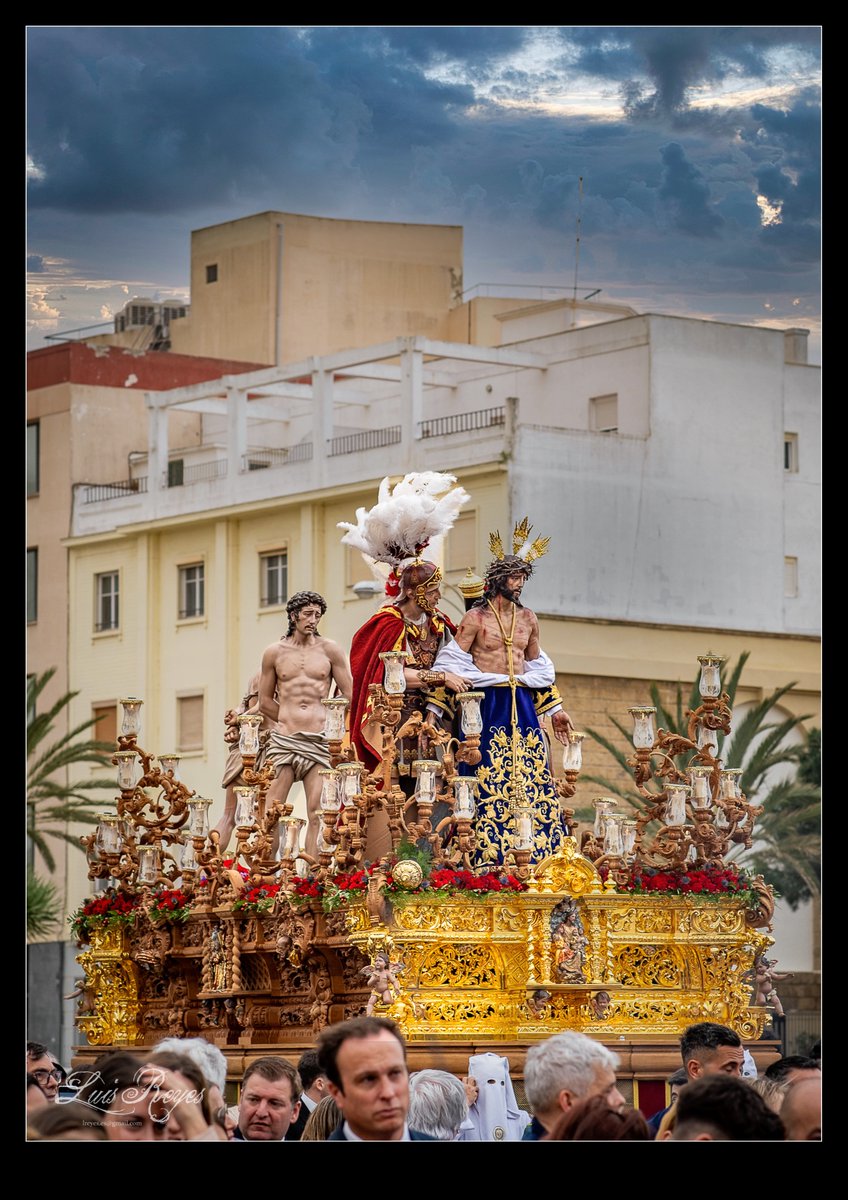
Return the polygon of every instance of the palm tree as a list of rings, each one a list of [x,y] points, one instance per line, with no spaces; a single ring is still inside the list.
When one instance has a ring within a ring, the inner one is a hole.
[[[48,742],[57,719],[79,692],[66,692],[44,713],[36,713],[38,698],[55,674],[56,667],[27,679],[27,837],[51,873],[55,871],[56,863],[49,839],[65,841],[81,850],[79,839],[68,833],[67,826],[72,822],[94,825],[99,819],[94,798],[88,794],[93,789],[114,789],[114,780],[101,778],[67,781],[67,769],[83,763],[107,767],[114,750],[113,744],[80,737],[96,723],[94,718],[79,724],[54,740]],[[51,930],[58,919],[59,896],[52,884],[30,871],[28,878],[27,924],[29,936],[43,936]]]
[[[729,736],[719,733],[716,755],[728,767],[742,767],[741,789],[750,802],[764,805],[756,826],[756,843],[751,850],[738,852],[741,862],[766,876],[794,909],[802,901],[820,894],[820,793],[815,766],[807,766],[806,775],[796,769],[794,778],[772,784],[767,777],[777,766],[803,763],[808,756],[806,748],[789,744],[786,739],[809,715],[771,721],[767,720],[783,696],[796,685],[791,683],[778,688],[751,708]],[[701,702],[697,680],[684,707],[682,685],[678,682],[673,712],[664,706],[657,683],[650,684],[651,703],[656,707],[656,727],[686,734],[686,707],[693,711]],[[589,736],[606,750],[625,773],[631,774],[627,761],[633,754],[630,729],[610,714],[610,720],[624,737],[625,750],[590,728]],[[643,810],[645,800],[635,788],[625,789],[602,775],[582,775],[584,781],[596,783],[637,811]],[[731,709],[749,652],[743,652],[723,684]],[[688,751],[675,757],[675,765],[682,771],[692,754]],[[581,819],[595,814],[580,812]]]

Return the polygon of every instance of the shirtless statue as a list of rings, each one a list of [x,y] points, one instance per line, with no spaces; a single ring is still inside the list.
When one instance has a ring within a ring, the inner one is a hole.
[[[236,708],[227,710],[224,717],[224,740],[230,748],[221,785],[226,789],[224,812],[218,824],[212,832],[217,833],[219,848],[222,853],[226,850],[235,827],[236,799],[234,788],[244,783],[242,758],[239,748],[240,730],[238,720],[239,716],[249,713],[259,712],[259,691],[260,673],[256,672],[248,682],[244,697]],[[254,766],[254,771],[259,771],[264,764],[269,731],[275,723],[265,715],[260,731],[260,748]]]
[[[352,688],[350,669],[346,655],[336,643],[318,635],[318,623],[326,611],[326,601],[317,592],[301,591],[292,596],[286,605],[290,623],[286,635],[265,649],[262,657],[259,690],[259,710],[275,723],[270,734],[266,762],[276,767],[276,775],[267,792],[268,803],[285,803],[293,782],[303,781],[308,816],[305,849],[313,858],[317,856],[321,786],[319,771],[330,767],[329,746],[323,734],[326,712],[321,701],[329,697],[332,685],[349,701]]]
[[[484,691],[481,746],[482,764],[474,771],[462,764],[461,774],[475,773],[480,787],[475,830],[477,841],[474,857],[475,865],[491,867],[502,864],[517,832],[516,809],[531,810],[534,863],[556,851],[567,832],[550,770],[547,742],[541,730],[540,717],[550,715],[555,738],[566,745],[572,725],[555,685],[555,669],[549,657],[541,650],[537,614],[521,604],[521,591],[532,573],[531,561],[543,553],[548,541],[540,538],[530,545],[530,527],[526,520],[517,525],[513,537],[513,550],[524,548],[526,557],[516,553],[505,555],[497,533],[489,539],[496,556],[485,574],[483,597],[465,613],[453,642],[440,649],[434,669],[454,671],[468,680],[472,688]]]

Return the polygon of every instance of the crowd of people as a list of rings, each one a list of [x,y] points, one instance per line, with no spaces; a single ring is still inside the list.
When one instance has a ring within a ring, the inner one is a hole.
[[[393,1020],[366,1015],[325,1027],[296,1065],[278,1053],[251,1059],[240,1082],[237,1106],[228,1107],[225,1097],[227,1062],[223,1051],[203,1038],[168,1038],[146,1050],[108,1052],[68,1075],[43,1044],[27,1043],[27,1136],[29,1140],[282,1142],[287,1141],[821,1141],[821,1058],[790,1056],[773,1062],[762,1076],[742,1074],[749,1067],[740,1037],[726,1026],[706,1021],[687,1028],[681,1039],[682,1069],[668,1080],[672,1102],[651,1121],[626,1102],[618,1080],[619,1056],[598,1041],[578,1032],[562,1032],[529,1047],[524,1066],[524,1085],[529,1113],[518,1106],[507,1060],[493,1053],[472,1055],[466,1077],[430,1067],[409,1074],[405,1041]]]

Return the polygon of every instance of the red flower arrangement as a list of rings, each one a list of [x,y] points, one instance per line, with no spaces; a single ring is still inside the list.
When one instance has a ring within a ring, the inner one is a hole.
[[[402,906],[414,899],[425,899],[429,902],[443,902],[460,895],[475,900],[482,900],[488,895],[507,892],[519,893],[527,891],[527,884],[506,871],[489,871],[478,875],[464,869],[442,868],[430,872],[416,889],[408,889],[395,882],[390,872],[382,891],[395,907]]]
[[[745,874],[732,865],[727,867],[707,866],[701,868],[677,871],[637,864],[632,867],[628,881],[616,884],[616,890],[621,893],[634,894],[697,894],[707,897],[732,894],[740,895],[753,894],[751,882]],[[604,866],[601,870],[601,876],[606,880],[608,870]]]
[[[233,904],[233,911],[243,913],[261,913],[270,909],[276,896],[280,889],[280,884],[261,884],[245,890]]]
[[[466,870],[445,868],[433,871],[415,888],[411,889],[395,882],[390,868],[380,891],[397,907],[416,899],[441,902],[459,894],[474,899],[483,899],[489,894],[507,892],[519,893],[527,890],[527,884],[511,874],[501,871],[491,871],[478,875]],[[365,868],[337,875],[325,885],[311,878],[298,878],[289,894],[289,901],[298,906],[317,899],[325,912],[332,912],[349,899],[354,899],[367,890],[369,879],[378,864],[372,864]]]
[[[140,912],[140,897],[127,895],[110,889],[100,895],[84,902],[69,918],[72,934],[78,944],[84,943],[92,931],[99,929],[109,929],[132,924]]]
[[[182,890],[183,889],[162,889],[154,898],[153,902],[148,911],[151,920],[158,922],[185,922],[191,910],[191,900]]]

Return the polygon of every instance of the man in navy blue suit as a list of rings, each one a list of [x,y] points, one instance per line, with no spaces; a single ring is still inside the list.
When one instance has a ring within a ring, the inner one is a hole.
[[[345,1120],[327,1140],[360,1141],[379,1141],[438,1140],[408,1127],[409,1085],[405,1044],[395,1023],[385,1018],[361,1017],[324,1028],[317,1041],[319,1063],[328,1080],[328,1091],[334,1098]]]

